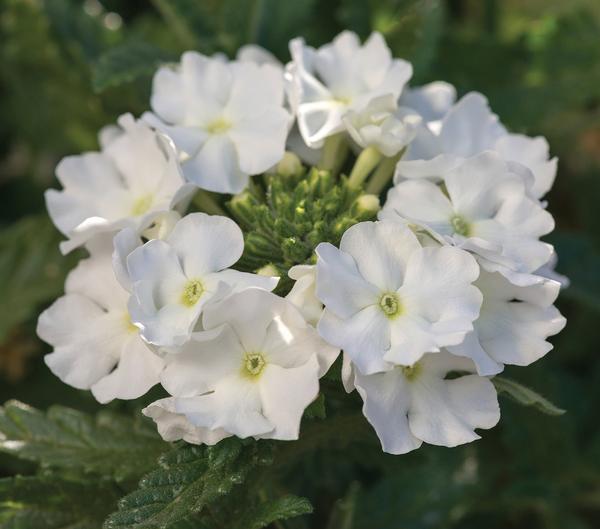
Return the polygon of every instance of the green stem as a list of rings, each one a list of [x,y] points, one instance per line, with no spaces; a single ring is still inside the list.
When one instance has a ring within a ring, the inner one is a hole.
[[[356,161],[349,177],[348,184],[352,187],[359,187],[382,159],[382,155],[379,150],[371,146],[363,150],[359,155]]]
[[[344,133],[338,133],[326,139],[322,150],[321,157],[317,166],[320,169],[330,171],[335,176],[341,168],[346,157],[348,149],[348,145]]]
[[[215,199],[210,193],[206,191],[201,189],[197,193],[194,197],[193,202],[194,204],[199,210],[211,215],[215,215],[228,216],[225,210],[219,205]]]
[[[406,150],[404,148],[396,155],[390,158],[385,158],[379,165],[371,177],[366,187],[365,193],[379,195],[386,186],[393,175],[396,165]]]

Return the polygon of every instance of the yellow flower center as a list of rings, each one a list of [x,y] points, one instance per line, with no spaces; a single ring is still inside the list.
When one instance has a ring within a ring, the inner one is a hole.
[[[181,297],[181,302],[184,306],[189,307],[193,307],[198,301],[204,293],[204,289],[203,285],[201,281],[197,279],[190,279],[186,284],[183,290]]]
[[[471,234],[471,226],[463,217],[459,215],[454,215],[450,220],[453,229],[455,233],[467,237]]]
[[[134,201],[131,212],[133,216],[138,216],[142,215],[148,211],[152,205],[153,201],[153,196],[149,194],[138,198]]]
[[[396,293],[389,292],[382,295],[379,301],[379,306],[385,315],[388,319],[393,319],[400,315],[402,311],[401,303]]]
[[[123,317],[126,330],[129,333],[138,333],[139,331],[138,327],[136,327],[133,323],[129,314],[130,313],[125,313]]]
[[[243,360],[242,369],[242,374],[247,377],[252,378],[258,378],[266,366],[266,362],[262,353],[258,352],[253,353],[246,353]]]
[[[422,370],[421,366],[418,362],[410,366],[400,366],[400,370],[401,369],[405,377],[409,381],[414,381],[418,377]]]
[[[223,118],[218,118],[213,121],[206,126],[206,131],[211,134],[221,134],[225,132],[231,128],[231,123]]]

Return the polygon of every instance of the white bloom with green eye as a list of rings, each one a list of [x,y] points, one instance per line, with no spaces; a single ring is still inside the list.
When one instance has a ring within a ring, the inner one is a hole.
[[[471,358],[475,362],[479,375],[493,375],[502,371],[505,364],[527,366],[542,357],[552,349],[552,345],[547,341],[548,337],[556,334],[564,328],[566,320],[553,305],[560,290],[560,283],[538,276],[520,276],[521,285],[512,284],[508,279],[499,273],[489,273],[482,268],[480,275],[475,284],[484,295],[479,317],[474,323],[474,331],[466,336],[465,340],[459,345],[447,347],[451,353]]]
[[[416,112],[408,108],[397,106],[397,98],[390,94],[371,99],[365,107],[357,110],[350,109],[344,116],[343,121],[345,126],[353,140],[362,148],[374,147],[382,154],[387,157],[392,157],[396,155],[413,140],[422,119]]]
[[[538,239],[554,229],[554,219],[537,201],[529,196],[523,176],[529,172],[522,165],[518,170],[515,163],[506,163],[497,153],[485,152],[471,158],[461,161],[454,167],[439,174],[441,185],[425,179],[412,179],[401,182],[390,190],[385,205],[379,214],[380,218],[401,218],[427,227],[443,241],[475,252],[512,270],[527,273],[533,272],[548,261],[553,251],[552,246]]]
[[[390,220],[375,222],[361,222],[348,229],[342,237],[339,249],[328,243],[321,243],[317,248],[317,296],[326,306],[318,325],[319,332],[326,341],[343,349],[362,373],[370,374],[388,369],[390,364],[411,365],[418,361],[425,353],[439,351],[441,347],[459,344],[473,328],[472,322],[478,317],[482,294],[472,284],[478,276],[479,268],[474,258],[465,251],[450,247],[422,247],[417,238],[406,225]]]
[[[307,46],[301,37],[290,41],[290,53],[293,61],[286,68],[287,88],[291,106],[297,118],[299,129],[306,144],[312,148],[322,147],[324,139],[345,130],[343,118],[347,110],[363,108],[372,98],[390,93],[396,100],[412,75],[412,66],[407,61],[392,58],[391,53],[380,33],[374,32],[362,46],[357,35],[349,31],[343,31],[331,42],[317,49]]]
[[[252,62],[229,62],[190,51],[183,54],[179,65],[161,67],[154,76],[151,104],[154,113],[147,113],[143,116],[146,121],[169,136],[181,154],[183,172],[189,181],[206,190],[223,193],[239,193],[247,186],[249,176],[262,173],[277,163],[283,156],[291,117],[284,107],[283,77],[280,69],[270,64],[259,65]]]
[[[110,139],[105,138],[102,152],[91,152],[63,158],[56,168],[57,177],[63,186],[63,190],[48,190],[45,196],[49,214],[55,224],[69,239],[61,244],[61,250],[65,253],[96,238],[101,234],[112,233],[128,226],[140,231],[150,224],[157,213],[171,210],[191,196],[193,186],[186,184],[180,169],[176,152],[171,142],[162,135],[155,132],[144,122],[134,120],[130,114],[124,114],[118,121],[121,131],[111,133]]]
[[[489,379],[474,374],[474,365],[470,360],[458,357],[444,351],[434,354],[427,354],[418,362],[410,366],[394,366],[385,372],[368,375],[361,374],[358,370],[354,370],[354,385],[363,399],[363,413],[378,434],[384,453],[403,454],[420,447],[423,442],[441,446],[452,447],[471,442],[480,438],[475,429],[489,429],[496,425],[501,417],[495,387]],[[455,373],[457,377],[447,378],[448,373]]]
[[[176,354],[169,357],[160,382],[174,398],[172,406],[175,412],[184,416],[194,427],[216,432],[221,431],[241,437],[269,438],[289,440],[298,438],[300,422],[305,408],[317,397],[319,390],[319,378],[325,374],[338,355],[339,350],[324,342],[291,302],[261,289],[252,288],[232,295],[219,302],[206,307],[202,317],[204,331],[195,333],[190,341]]]
[[[188,340],[205,305],[212,300],[216,300],[232,291],[254,286],[272,290],[278,282],[278,278],[242,272],[230,269],[242,255],[244,246],[242,230],[230,218],[219,216],[212,216],[202,213],[193,213],[182,218],[164,240],[154,239],[133,250],[127,258],[127,273],[132,295],[129,302],[129,309],[133,321],[141,330],[141,335],[150,343],[157,346],[172,347],[181,345]]]
[[[92,257],[82,260],[67,278],[64,296],[57,300],[41,314],[38,321],[37,332],[41,339],[53,346],[54,350],[43,358],[50,370],[64,382],[79,389],[90,389],[97,400],[103,403],[116,399],[134,399],[143,395],[159,381],[159,375],[164,365],[163,360],[156,355],[140,337],[139,329],[133,325],[127,308],[128,292],[121,287],[113,272],[110,248],[105,248],[103,252],[94,253]]]
[[[436,180],[440,174],[453,167],[463,159],[471,157],[487,150],[495,151],[507,161],[520,163],[529,169],[534,177],[528,189],[529,194],[537,200],[549,191],[553,184],[557,169],[557,158],[550,159],[548,142],[541,136],[532,138],[522,134],[509,133],[489,107],[488,101],[482,94],[471,92],[463,97],[442,116],[438,113],[438,119],[431,122],[426,119],[426,125],[420,128],[415,139],[411,144],[403,160],[398,164],[395,177],[397,182],[407,178],[419,178],[423,177]],[[410,96],[402,102],[410,106]]]

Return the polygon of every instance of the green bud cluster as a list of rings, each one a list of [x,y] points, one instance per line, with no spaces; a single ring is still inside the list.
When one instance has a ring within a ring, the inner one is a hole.
[[[253,183],[247,191],[233,197],[227,205],[233,216],[243,229],[245,238],[245,251],[236,267],[245,271],[255,271],[269,265],[278,272],[281,278],[277,290],[278,295],[288,293],[292,283],[287,274],[289,268],[295,265],[315,262],[314,248],[321,242],[329,242],[338,246],[342,235],[349,227],[361,221],[375,219],[379,207],[378,198],[372,195],[364,195],[361,188],[349,186],[346,177],[336,178],[328,171],[313,168],[290,174],[265,174],[265,187]]]

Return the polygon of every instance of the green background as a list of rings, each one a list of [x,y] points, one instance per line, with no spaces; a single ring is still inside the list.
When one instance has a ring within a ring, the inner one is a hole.
[[[288,522],[286,527],[344,529],[418,529],[450,527],[464,529],[594,529],[600,526],[600,349],[598,344],[600,309],[600,5],[597,0],[479,0],[417,1],[217,0],[133,1],[1,0],[0,5],[0,402],[15,398],[41,408],[58,403],[89,411],[99,409],[89,394],[69,388],[49,373],[41,358],[48,348],[35,337],[36,315],[62,292],[64,277],[78,256],[61,257],[56,247],[60,238],[45,214],[43,190],[57,185],[52,171],[61,156],[97,148],[96,132],[125,111],[138,115],[147,109],[152,71],[160,61],[176,59],[182,51],[193,48],[209,55],[219,51],[233,57],[238,46],[251,42],[262,44],[286,62],[288,39],[301,34],[313,46],[330,41],[341,29],[350,28],[364,38],[375,28],[384,34],[395,56],[411,59],[415,67],[414,84],[441,79],[455,84],[461,95],[473,89],[483,92],[501,118],[513,131],[548,137],[552,154],[560,157],[557,183],[547,198],[558,227],[549,238],[559,251],[559,271],[571,278],[571,287],[562,293],[558,305],[569,321],[566,330],[554,339],[555,349],[543,360],[526,369],[507,369],[507,375],[532,387],[569,412],[561,417],[550,417],[502,400],[502,423],[476,443],[453,450],[427,446],[408,456],[385,456],[376,448],[355,447],[347,438],[307,457],[280,481],[294,493],[309,497],[317,511],[311,516]],[[8,456],[0,456],[0,477],[31,469]],[[128,404],[110,404],[115,411],[128,408]]]

